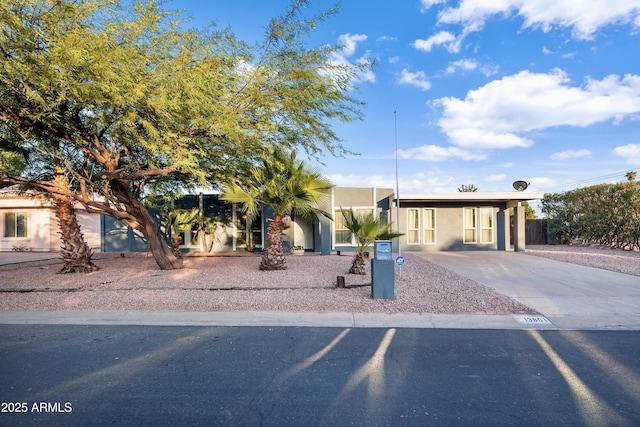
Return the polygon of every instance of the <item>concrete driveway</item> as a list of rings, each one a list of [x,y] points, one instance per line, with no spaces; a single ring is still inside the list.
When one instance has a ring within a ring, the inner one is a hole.
[[[451,252],[425,253],[419,254],[432,262],[439,264],[475,281],[505,294],[538,311],[556,326],[565,329],[602,328],[623,329],[640,329],[640,277],[629,275],[542,258],[520,252],[468,251],[470,252]]]

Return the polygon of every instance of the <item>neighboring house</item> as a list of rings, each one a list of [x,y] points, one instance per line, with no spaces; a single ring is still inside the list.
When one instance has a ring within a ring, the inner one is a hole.
[[[61,244],[58,224],[51,202],[44,194],[32,191],[21,191],[15,186],[0,190],[0,251],[26,250],[37,251],[59,251]],[[85,239],[91,248],[99,249],[101,240],[100,215],[87,213],[80,205],[76,205],[77,216]]]
[[[427,194],[411,194],[401,195],[399,203],[393,190],[388,188],[367,188],[335,187],[328,198],[320,208],[332,214],[334,221],[321,217],[310,222],[294,214],[286,223],[283,238],[285,251],[292,246],[303,246],[307,251],[325,255],[338,251],[350,252],[356,250],[356,244],[349,231],[344,228],[341,209],[352,209],[359,215],[373,213],[393,223],[393,230],[405,234],[398,240],[402,251],[491,250],[510,250],[511,246],[509,209],[515,207],[513,249],[520,252],[525,249],[525,222],[523,201],[542,199],[543,193],[524,192]],[[36,250],[58,250],[60,243],[56,218],[48,199],[35,193],[20,193],[15,189],[0,190],[0,250],[10,250],[21,246]],[[257,250],[261,251],[272,212],[265,206],[253,221],[248,223],[246,216],[233,204],[220,200],[217,194],[186,195],[174,202],[174,206],[182,210],[199,209],[205,217],[215,219],[215,226],[207,231],[207,240],[213,239],[212,252],[245,251],[248,234]],[[98,248],[104,252],[147,251],[148,245],[142,235],[110,217],[87,213],[79,207],[78,215],[85,238],[93,248]],[[195,226],[184,233],[182,249],[186,251],[203,251],[198,230]],[[394,240],[394,251],[398,242]]]

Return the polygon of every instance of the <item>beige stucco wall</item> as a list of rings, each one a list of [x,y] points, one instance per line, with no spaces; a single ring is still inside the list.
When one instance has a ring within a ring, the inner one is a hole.
[[[33,251],[55,251],[59,250],[61,243],[57,219],[49,201],[41,196],[35,196],[12,194],[3,194],[0,198],[0,251],[11,251],[15,248],[21,246]],[[77,212],[79,222],[85,239],[90,246],[99,251],[101,239],[100,214],[90,214],[80,208]],[[7,212],[27,212],[28,217],[26,238],[10,238],[4,237],[5,231],[4,217]]]
[[[333,190],[333,205],[335,209],[343,208],[376,206],[378,202],[393,193],[393,189],[383,188],[370,188],[348,187],[335,187]]]
[[[43,251],[48,251],[51,244],[51,236],[50,205],[49,201],[42,197],[7,194],[3,194],[0,198],[0,250],[5,251],[10,251],[17,247],[25,247],[32,250]],[[11,212],[27,212],[28,217],[27,222],[27,237],[5,237],[5,214]]]
[[[496,216],[499,208],[493,208],[493,238],[491,243],[480,243],[478,238],[478,243],[463,243],[463,236],[463,206],[444,206],[436,204],[432,205],[411,205],[404,208],[401,203],[400,212],[400,230],[406,234],[400,237],[400,242],[402,251],[418,251],[429,252],[453,250],[497,250],[497,225]],[[407,223],[408,211],[410,208],[419,209],[421,216],[423,208],[434,208],[436,211],[436,234],[435,243],[423,243],[422,230],[423,232],[422,217],[420,219],[420,243],[416,244],[407,244]],[[392,218],[395,225],[396,219],[395,206],[392,210]],[[486,206],[479,206],[472,204],[464,207],[488,207]]]

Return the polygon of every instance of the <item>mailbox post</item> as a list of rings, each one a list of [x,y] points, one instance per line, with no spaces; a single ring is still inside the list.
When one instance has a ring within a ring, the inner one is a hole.
[[[392,243],[388,240],[376,240],[374,243],[374,257],[371,261],[372,298],[394,300],[394,282],[395,278],[394,263],[392,256]]]

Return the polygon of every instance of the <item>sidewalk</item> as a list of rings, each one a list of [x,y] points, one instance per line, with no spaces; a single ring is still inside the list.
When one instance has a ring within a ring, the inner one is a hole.
[[[196,312],[174,311],[80,311],[64,310],[62,311],[0,311],[0,324],[59,324],[82,325],[137,325],[160,326],[248,326],[297,327],[384,328],[440,328],[465,329],[558,329],[541,316],[506,315],[446,315],[424,314],[381,314],[336,312],[330,313],[272,312]]]
[[[0,265],[5,265],[29,262],[46,260],[53,259],[60,259],[60,253],[56,252],[48,252],[32,251],[16,252],[0,251]]]

